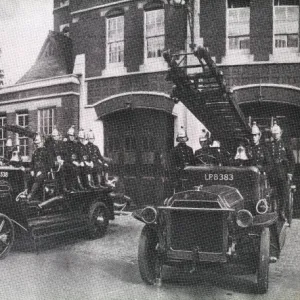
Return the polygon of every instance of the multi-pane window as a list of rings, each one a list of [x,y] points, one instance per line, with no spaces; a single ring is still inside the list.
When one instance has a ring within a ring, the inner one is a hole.
[[[2,129],[0,129],[0,157],[4,157],[5,155],[6,139],[6,132]],[[0,126],[2,126],[6,124],[6,116],[0,116]]]
[[[297,49],[299,44],[298,31],[299,33],[299,0],[274,0],[274,42],[275,48],[284,48]]]
[[[41,133],[43,135],[49,135],[51,134],[55,124],[55,120],[56,110],[55,108],[44,108],[46,109],[42,109],[38,110],[38,123],[39,133]]]
[[[119,16],[115,17],[107,18],[107,43],[108,63],[120,63],[124,61],[124,16]]]
[[[249,52],[250,46],[250,0],[228,0],[228,13],[227,11],[228,21],[227,25],[228,33],[228,50],[232,51],[239,50],[244,50],[244,52]]]
[[[146,50],[146,58],[154,58],[161,57],[163,50],[165,46],[165,26],[164,9],[156,9],[158,10],[145,11],[145,36],[146,42],[145,40]]]
[[[17,136],[17,143],[19,146],[19,151],[21,156],[28,156],[29,154],[29,140],[25,135],[19,134]],[[29,116],[27,112],[23,112],[25,113],[17,113],[17,125],[22,126],[20,127],[28,128],[29,122]]]

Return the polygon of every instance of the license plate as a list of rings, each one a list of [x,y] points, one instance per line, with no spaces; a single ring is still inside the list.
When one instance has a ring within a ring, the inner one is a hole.
[[[206,173],[205,176],[205,180],[208,181],[233,181],[234,179],[234,178],[233,174],[229,173]]]

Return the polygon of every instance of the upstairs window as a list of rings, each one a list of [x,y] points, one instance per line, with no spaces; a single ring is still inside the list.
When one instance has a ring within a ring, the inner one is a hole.
[[[106,34],[107,40],[107,62],[110,64],[118,63],[122,63],[124,60],[124,16],[119,16],[115,17],[107,18],[107,36]]]
[[[298,49],[299,43],[299,39],[298,35],[299,31],[299,0],[274,0],[274,44],[276,50],[281,48],[288,49]]]
[[[165,22],[164,9],[157,9],[155,10],[145,11],[145,53],[146,59],[162,57],[162,53],[164,49],[165,45]]]
[[[51,134],[55,124],[55,120],[56,110],[55,108],[46,108],[44,109],[39,109],[38,112],[38,123],[39,133],[41,133],[43,135],[49,135]]]
[[[28,156],[29,154],[29,139],[25,136],[21,134],[18,134],[17,137],[17,145],[19,145],[19,151],[21,156]],[[29,117],[28,112],[18,112],[16,116],[17,125],[22,126],[20,127],[28,128],[29,124]]]
[[[250,0],[228,0],[227,19],[227,26],[228,44],[227,49],[230,51],[239,51],[249,53],[250,47]]]

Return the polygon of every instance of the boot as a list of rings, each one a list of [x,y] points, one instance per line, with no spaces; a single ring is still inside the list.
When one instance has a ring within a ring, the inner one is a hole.
[[[79,190],[84,191],[85,189],[82,183],[80,176],[77,176],[77,186]]]
[[[101,188],[102,189],[106,189],[108,188],[104,185],[102,185],[102,178],[100,174],[97,174],[98,183],[97,187]]]
[[[94,184],[91,174],[87,174],[88,183],[88,187],[93,188],[91,189],[96,189],[97,188]]]

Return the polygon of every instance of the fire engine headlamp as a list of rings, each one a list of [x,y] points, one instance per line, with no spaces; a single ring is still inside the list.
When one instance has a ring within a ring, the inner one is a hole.
[[[268,204],[266,200],[267,199],[261,199],[257,202],[256,207],[256,212],[259,214],[265,214],[268,210]]]
[[[253,222],[253,217],[250,211],[243,209],[239,211],[238,210],[236,222],[239,227],[245,228],[251,226]]]
[[[143,220],[146,224],[152,224],[156,222],[157,218],[157,212],[155,208],[149,206],[145,208],[144,208],[141,213],[141,216]]]

